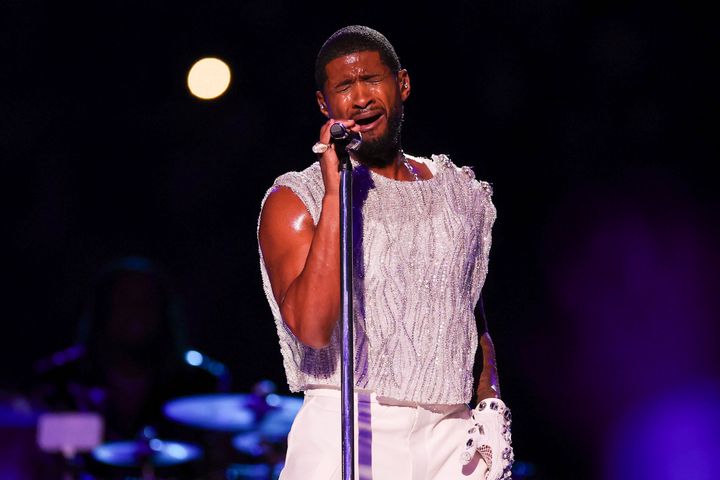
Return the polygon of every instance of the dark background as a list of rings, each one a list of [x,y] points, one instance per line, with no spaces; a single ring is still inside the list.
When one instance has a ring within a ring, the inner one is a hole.
[[[413,91],[405,109],[404,149],[413,154],[446,153],[494,185],[498,216],[484,296],[500,364],[504,398],[513,409],[516,457],[535,466],[537,478],[629,478],[627,457],[647,438],[618,451],[629,418],[663,398],[718,399],[719,356],[709,339],[717,339],[717,190],[708,166],[716,157],[716,81],[710,67],[718,35],[709,13],[689,4],[545,1],[404,3],[394,5],[365,2],[333,7],[278,0],[234,2],[62,2],[10,0],[0,6],[0,157],[3,161],[4,318],[0,340],[0,388],[10,392],[30,389],[32,362],[72,343],[82,303],[98,270],[112,258],[132,254],[155,258],[173,279],[187,306],[190,344],[229,365],[237,391],[247,391],[257,379],[272,378],[287,392],[273,322],[262,292],[255,234],[261,197],[277,175],[313,162],[311,148],[323,119],[314,102],[313,64],[318,48],[334,30],[350,23],[366,24],[386,33],[411,76]],[[188,68],[202,56],[217,56],[229,63],[234,75],[229,91],[216,101],[195,100],[184,85]],[[718,427],[716,403],[709,402],[710,415],[690,425]],[[669,421],[661,400],[646,426]],[[703,430],[711,440],[690,451],[718,452],[717,438]],[[634,478],[652,478],[650,462],[637,468]],[[695,479],[711,469],[695,461]],[[666,465],[655,478],[674,478]]]

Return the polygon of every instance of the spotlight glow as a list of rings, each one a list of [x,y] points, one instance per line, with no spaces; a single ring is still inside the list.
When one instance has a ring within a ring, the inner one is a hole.
[[[266,403],[270,406],[274,407],[279,406],[281,402],[281,398],[278,395],[274,394],[268,394],[266,398]]]
[[[199,98],[207,100],[216,98],[223,94],[227,89],[230,83],[231,73],[228,65],[218,58],[207,57],[197,61],[190,69],[187,78],[188,87],[191,93]]]
[[[199,366],[203,363],[204,359],[203,355],[199,352],[194,350],[190,350],[185,353],[185,359],[187,363],[193,366]]]

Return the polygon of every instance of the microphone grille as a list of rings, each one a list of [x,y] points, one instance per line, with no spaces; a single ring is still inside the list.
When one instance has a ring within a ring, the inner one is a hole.
[[[330,134],[333,139],[338,140],[346,138],[348,134],[346,129],[343,124],[338,122],[333,124],[330,129]]]

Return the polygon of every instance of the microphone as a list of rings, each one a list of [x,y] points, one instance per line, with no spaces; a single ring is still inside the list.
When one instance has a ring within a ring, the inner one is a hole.
[[[361,133],[349,130],[341,123],[337,122],[332,125],[330,129],[331,141],[339,146],[344,146],[347,151],[357,151],[362,143],[362,137]]]

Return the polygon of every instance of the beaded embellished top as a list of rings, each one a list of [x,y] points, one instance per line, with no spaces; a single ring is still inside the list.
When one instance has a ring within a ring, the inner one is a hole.
[[[355,383],[357,388],[375,391],[378,396],[425,404],[457,404],[470,402],[473,386],[473,363],[478,341],[477,330],[473,312],[487,273],[492,226],[497,214],[491,200],[492,191],[488,183],[475,180],[473,171],[467,167],[457,168],[446,155],[432,155],[432,161],[422,158],[435,173],[431,179],[416,181],[399,181],[387,178],[359,165],[353,170],[354,233]],[[340,387],[340,329],[336,326],[329,345],[321,349],[314,349],[301,343],[284,323],[272,292],[261,251],[260,262],[264,289],[275,320],[288,383],[292,392],[320,386]],[[274,185],[289,187],[306,206],[316,225],[319,220],[324,189],[319,162],[302,171],[286,173],[275,180]]]

